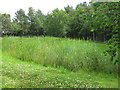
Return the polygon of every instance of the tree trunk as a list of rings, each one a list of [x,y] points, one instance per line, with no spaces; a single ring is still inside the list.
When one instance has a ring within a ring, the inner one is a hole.
[[[93,31],[93,42],[95,40],[94,33]]]

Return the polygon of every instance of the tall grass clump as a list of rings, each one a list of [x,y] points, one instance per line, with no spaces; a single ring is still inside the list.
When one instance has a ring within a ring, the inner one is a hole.
[[[110,60],[110,56],[107,55],[106,57],[103,52],[103,51],[107,50],[107,45],[106,45],[102,43],[96,43],[91,41],[77,40],[65,38],[46,37],[34,37],[30,38],[26,37],[4,37],[2,40],[2,51],[5,52],[14,57],[25,61],[32,61],[45,66],[63,67],[69,70],[74,71],[78,71],[82,69],[82,70],[100,72],[113,73],[117,73],[117,65],[113,65]]]

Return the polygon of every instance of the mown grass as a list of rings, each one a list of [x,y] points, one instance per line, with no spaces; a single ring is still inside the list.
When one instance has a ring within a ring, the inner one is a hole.
[[[117,78],[116,79],[113,75],[103,74],[87,73],[83,71],[77,72],[71,72],[67,70],[64,68],[59,68],[45,67],[39,64],[37,64],[33,62],[22,61],[18,59],[14,58],[10,56],[6,53],[2,53],[2,88],[116,88],[118,87]],[[1,52],[0,55],[1,57]]]
[[[34,37],[30,38],[22,37],[4,37],[2,40],[2,51],[5,52],[6,52],[11,56],[24,61],[32,61],[36,63],[40,64],[44,66],[63,67],[71,71],[78,71],[82,70],[86,71],[103,72],[111,74],[112,73],[116,74],[118,70],[117,67],[117,65],[113,65],[110,60],[110,56],[109,55],[105,56],[103,52],[108,49],[107,45],[106,45],[102,43],[96,43],[91,41],[77,40],[65,38],[46,37]]]

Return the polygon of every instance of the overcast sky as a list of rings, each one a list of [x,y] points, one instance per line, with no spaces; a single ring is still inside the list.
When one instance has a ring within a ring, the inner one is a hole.
[[[84,1],[88,2],[91,0],[0,0],[0,13],[4,14],[3,13],[11,14],[12,18],[15,14],[15,12],[21,8],[27,12],[29,7],[32,7],[36,10],[40,9],[44,14],[46,14],[50,11],[51,11],[56,8],[63,9],[64,9],[65,6],[69,5],[74,7],[75,8],[77,4],[81,3],[79,2],[84,2]]]

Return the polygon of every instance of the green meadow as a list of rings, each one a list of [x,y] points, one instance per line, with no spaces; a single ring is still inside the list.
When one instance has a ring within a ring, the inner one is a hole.
[[[117,75],[118,69],[117,63],[115,66],[110,60],[110,56],[104,53],[108,48],[106,44],[102,42],[95,42],[88,40],[82,40],[66,38],[46,37],[3,37],[0,41],[2,45],[1,52],[0,53],[0,57],[2,57],[2,88],[117,88],[118,86],[118,79]]]

